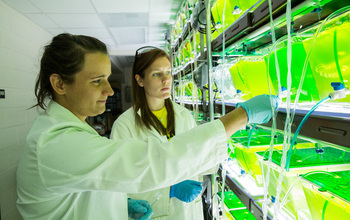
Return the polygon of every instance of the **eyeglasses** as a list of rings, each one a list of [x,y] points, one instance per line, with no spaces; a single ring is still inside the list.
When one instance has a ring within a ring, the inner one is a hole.
[[[135,69],[135,65],[137,62],[138,57],[143,54],[148,52],[154,49],[159,49],[159,48],[152,46],[146,46],[142,47],[136,50],[134,62],[133,67],[133,69]]]

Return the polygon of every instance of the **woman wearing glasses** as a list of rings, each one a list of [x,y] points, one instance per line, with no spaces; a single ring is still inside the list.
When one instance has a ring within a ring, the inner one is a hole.
[[[131,138],[136,138],[143,141],[147,141],[150,136],[154,137],[163,142],[167,142],[174,136],[188,131],[196,126],[196,123],[189,111],[185,108],[171,101],[170,97],[172,81],[170,58],[167,53],[160,49],[152,47],[144,47],[137,50],[133,67],[132,82],[132,107],[118,117],[113,126],[111,134],[111,139],[117,140]],[[149,201],[154,212],[152,218],[158,220],[165,219],[198,220],[203,219],[203,212],[201,196],[198,196],[202,190],[201,179],[197,175],[176,184],[172,186],[140,194],[129,194],[131,198]],[[177,157],[178,162],[181,163],[181,158]],[[183,150],[179,147],[178,150]]]
[[[132,105],[134,106],[122,114],[116,121],[113,126],[111,134],[111,139],[120,139],[135,138],[145,141],[151,136],[156,138],[163,142],[169,141],[173,136],[187,131],[195,127],[196,123],[188,110],[170,100],[170,94],[172,82],[170,57],[163,50],[152,47],[143,47],[136,51],[132,77]],[[199,195],[202,189],[202,186],[198,175],[176,184],[172,186],[140,194],[129,194],[131,198],[149,201],[152,206],[153,212],[152,219],[180,219],[182,220],[203,219],[203,214],[202,201]],[[181,158],[178,158],[178,162],[181,162]]]
[[[122,114],[114,123],[111,134],[111,139],[117,140],[131,138],[136,138],[147,142],[150,137],[154,137],[163,142],[166,142],[176,135],[187,132],[196,126],[196,123],[189,111],[185,108],[171,101],[170,96],[172,82],[170,58],[167,53],[160,49],[148,46],[137,50],[133,67],[132,82],[132,107]],[[189,179],[161,189],[139,194],[129,194],[130,198],[145,200],[151,203],[154,214],[151,219],[163,220],[167,219],[190,220],[197,219],[195,220],[203,219],[203,212],[201,196],[199,196],[202,189],[201,182],[203,178],[197,175],[191,175]],[[205,174],[216,173],[217,162],[208,162],[208,166],[213,169]],[[180,148],[176,148],[173,155],[178,155],[184,149]],[[172,162],[182,163],[182,157],[176,156],[177,161]],[[205,137],[203,135],[191,137],[193,139],[197,138],[201,139]]]
[[[127,219],[128,215],[136,219],[149,219],[153,212],[147,202],[128,200],[126,193],[137,193],[166,187],[209,169],[208,162],[218,163],[226,157],[226,138],[248,122],[262,122],[271,117],[271,105],[264,105],[265,100],[252,100],[242,103],[242,108],[238,108],[220,119],[179,135],[164,143],[153,137],[148,138],[148,143],[136,139],[120,140],[112,140],[102,137],[84,121],[89,116],[95,116],[104,112],[107,97],[114,94],[107,79],[111,73],[111,65],[105,44],[94,38],[80,35],[60,34],[52,39],[51,43],[46,46],[41,60],[40,71],[36,85],[37,105],[45,110],[35,120],[27,136],[26,143],[18,167],[17,174],[18,210],[24,219],[85,219]],[[257,114],[251,110],[257,103],[261,106]]]

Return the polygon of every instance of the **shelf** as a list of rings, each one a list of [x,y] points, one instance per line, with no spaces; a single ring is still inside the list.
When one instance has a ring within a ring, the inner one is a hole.
[[[228,50],[238,50],[238,47],[244,47],[245,51],[252,52],[258,48],[272,43],[269,22],[270,22],[268,1],[266,0],[252,12],[247,13],[246,15],[241,17],[229,27],[225,31],[225,45]],[[322,6],[321,7],[322,11],[318,13],[314,11],[317,7],[313,1],[307,0],[291,0],[293,24],[291,32],[300,32],[318,23],[335,11],[350,4],[345,1],[325,0],[321,1]],[[286,8],[287,0],[271,0],[272,4],[273,15],[276,38],[277,39],[283,36],[287,35],[286,20]],[[221,52],[223,44],[222,38],[224,37],[222,32],[217,38],[212,41],[212,48],[214,52]]]
[[[343,113],[338,111],[330,112],[326,111],[321,108],[321,110],[315,110],[306,121],[305,123],[300,131],[300,135],[338,145],[345,147],[350,148],[350,112]],[[297,109],[294,118],[292,125],[292,133],[294,133],[307,112],[311,107],[308,109]],[[279,108],[278,113],[276,119],[276,125],[278,129],[283,131],[285,126],[285,120],[287,116],[285,108]],[[235,103],[225,103],[225,107],[226,113],[234,109]],[[222,103],[217,101],[215,107],[216,111],[221,113],[221,109]],[[263,125],[270,127],[272,126],[272,119],[269,122]]]
[[[174,51],[175,52],[176,52],[184,40],[185,39],[187,38],[189,34],[192,30],[192,28],[189,22],[187,22],[184,27],[180,37],[176,39],[176,40],[171,47]]]
[[[188,62],[179,70],[175,71],[173,75],[176,75],[180,73],[181,72],[185,75],[189,73],[190,71],[195,69],[194,66],[194,61],[192,58],[192,60]],[[198,57],[197,58],[197,66],[198,66],[202,63],[206,62],[207,57],[205,52],[203,55],[199,53]]]
[[[257,204],[256,199],[249,195],[245,189],[236,181],[229,175],[227,175],[226,178],[226,184],[240,200],[254,216],[257,220],[263,220],[263,213],[261,207]],[[220,167],[218,171],[219,176],[222,176],[222,167]],[[267,219],[271,220],[272,219],[268,214]]]

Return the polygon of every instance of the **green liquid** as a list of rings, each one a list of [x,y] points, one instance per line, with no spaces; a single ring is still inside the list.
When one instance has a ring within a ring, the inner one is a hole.
[[[338,172],[316,173],[312,173],[308,175],[304,175],[303,178],[309,180],[314,184],[312,184],[302,180],[303,187],[307,201],[309,205],[312,216],[316,219],[322,219],[322,214],[324,215],[324,219],[328,220],[333,219],[350,219],[350,171],[340,171]],[[324,211],[324,206],[327,201],[327,205]],[[331,196],[327,191],[336,196]]]
[[[327,97],[329,93],[334,91],[331,85],[332,82],[340,82],[344,83],[345,87],[349,89],[350,71],[350,44],[349,40],[350,32],[350,26],[349,22],[346,22],[341,25],[324,31],[319,34],[311,51],[309,60],[314,77],[316,81],[316,85],[321,98]],[[314,39],[312,38],[304,42],[305,47],[308,51]],[[350,102],[350,95],[345,98],[332,101],[333,102]]]
[[[234,65],[230,69],[230,71],[234,86],[236,90],[241,90],[244,95],[241,98],[245,100],[249,99],[257,95],[266,94],[270,94],[268,84],[272,85],[271,80],[267,78],[266,67],[265,60],[259,59],[252,57],[246,57],[240,60]],[[272,94],[275,94],[274,88],[271,86]]]
[[[230,214],[236,219],[252,220],[256,220],[256,219],[252,214],[240,200],[232,191],[227,191],[223,193],[225,194],[224,202],[228,209],[237,209],[235,210],[230,210]],[[220,191],[219,190],[218,194],[221,199],[222,197],[222,192]]]
[[[221,27],[216,29],[218,30],[212,34],[212,39],[215,39],[217,37],[225,30],[230,26],[240,17],[250,8],[255,4],[258,0],[217,0],[212,7],[211,10],[215,24],[221,23]],[[223,26],[223,12],[225,1],[226,1],[225,14],[225,26]],[[263,2],[262,0],[258,5],[251,9],[253,10]]]
[[[229,209],[238,208],[245,208],[245,206],[235,194],[231,191],[228,191],[224,192],[225,197],[224,200],[224,201],[226,205]],[[219,190],[218,194],[221,199],[222,197],[222,192],[220,191]]]
[[[348,165],[350,162],[350,152],[343,151],[332,147],[324,147],[324,154],[318,154],[315,152],[316,148],[297,149],[295,153],[292,156],[291,161],[290,172],[284,172],[281,194],[281,198],[284,198],[289,188],[294,184],[298,177],[295,173],[304,174],[311,171],[328,169],[331,170],[342,170],[347,169]],[[296,216],[300,210],[310,211],[308,207],[305,194],[301,183],[297,182],[292,188],[285,205],[286,209]],[[268,189],[269,194],[276,196],[278,179],[280,174],[280,169],[272,168],[270,175],[270,182]],[[282,154],[274,150],[272,157],[272,162],[280,166],[280,161]],[[261,166],[265,174],[267,171],[267,162],[260,160]],[[257,154],[264,156],[264,158],[268,158],[269,152],[257,152]],[[331,165],[340,165],[338,166],[329,166]]]
[[[291,100],[294,101],[299,87],[300,79],[302,74],[304,63],[306,59],[306,53],[302,43],[301,42],[297,42],[292,44],[292,51],[291,74],[291,81],[292,79],[291,88]],[[301,102],[305,102],[319,101],[320,99],[310,67],[308,64],[303,84],[300,94],[299,101]],[[287,88],[287,76],[288,72],[287,59],[287,47],[285,46],[275,51],[277,54],[277,59],[280,75],[280,85]],[[269,72],[272,83],[275,90],[277,92],[279,87],[275,62],[275,54],[273,51],[270,56],[269,63]],[[268,62],[268,56],[265,56],[266,62]]]
[[[252,213],[247,209],[239,209],[241,210],[236,210],[230,211],[231,215],[236,219],[251,220],[256,220],[256,219]]]
[[[243,169],[248,173],[253,176],[258,186],[263,186],[261,174],[262,175],[260,164],[257,157],[256,152],[260,153],[260,151],[264,152],[268,150],[270,146],[271,140],[271,135],[262,135],[252,136],[249,147],[248,149],[247,145],[249,137],[240,137],[230,138],[236,142],[235,155],[238,162]],[[280,150],[282,149],[283,143],[284,138],[282,133],[277,133],[274,139],[274,148]],[[299,138],[297,141],[299,148],[309,148],[314,147],[314,143],[308,142]]]

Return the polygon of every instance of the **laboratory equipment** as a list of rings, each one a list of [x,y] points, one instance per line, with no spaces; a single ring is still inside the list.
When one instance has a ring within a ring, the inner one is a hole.
[[[283,208],[292,216],[296,216],[298,219],[302,219],[308,216],[311,216],[304,193],[298,175],[307,173],[311,171],[341,171],[350,169],[350,152],[345,150],[330,146],[319,148],[317,147],[313,148],[295,149],[291,157],[289,173],[280,168],[281,163],[282,153],[277,150],[273,151],[272,158],[272,162],[270,176],[270,183],[268,187],[269,196],[275,196],[277,191],[277,186],[279,175],[283,175],[282,189],[281,194],[281,200],[285,199],[285,204]],[[263,152],[256,152],[263,174],[267,172],[268,164],[267,159],[269,155],[269,151]],[[290,193],[286,192],[290,191]],[[287,196],[287,198],[283,197]]]
[[[350,219],[350,170],[345,171],[333,172],[312,172],[302,175],[301,181],[308,205],[309,205],[310,211],[314,219],[330,220],[331,219]]]

